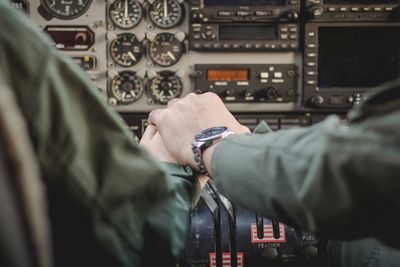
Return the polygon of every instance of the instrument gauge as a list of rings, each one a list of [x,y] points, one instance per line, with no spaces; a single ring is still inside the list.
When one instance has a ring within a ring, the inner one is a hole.
[[[109,92],[111,97],[116,99],[119,104],[129,104],[134,102],[140,98],[143,93],[144,89],[142,79],[136,76],[135,72],[129,71],[122,71],[112,79]]]
[[[168,67],[174,65],[180,60],[184,53],[185,48],[183,42],[179,41],[174,34],[165,32],[166,33],[161,33],[155,36],[155,38],[150,42],[149,47],[149,55],[153,62],[160,66],[164,67]]]
[[[111,56],[115,63],[123,67],[131,67],[139,62],[143,56],[144,52],[144,49],[142,44],[133,33],[123,33],[118,35],[111,43],[110,50]]]
[[[110,6],[109,10],[109,14],[112,21],[116,26],[122,29],[130,29],[138,25],[141,20],[143,16],[143,12],[142,5],[136,0],[115,0]]]
[[[152,99],[157,102],[163,104],[167,104],[171,99],[177,98],[181,96],[183,90],[183,86],[180,77],[176,76],[174,72],[168,71],[162,71],[157,73],[157,75],[150,81],[149,86],[149,93]]]
[[[152,2],[150,2],[149,13],[149,17],[153,24],[158,27],[164,29],[168,29],[176,26],[182,22],[184,15],[184,8],[179,0],[155,0]]]
[[[39,13],[41,13],[45,18],[49,20],[53,17],[64,20],[69,20],[74,19],[83,15],[89,8],[93,0],[40,0],[41,4],[42,4],[39,8]],[[45,11],[46,15],[42,12]]]

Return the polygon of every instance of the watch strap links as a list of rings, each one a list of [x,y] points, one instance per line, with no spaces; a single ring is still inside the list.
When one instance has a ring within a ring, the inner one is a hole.
[[[199,174],[209,176],[210,178],[210,174],[208,172],[204,162],[202,158],[202,150],[194,145],[192,145],[192,150],[193,154],[196,164]]]

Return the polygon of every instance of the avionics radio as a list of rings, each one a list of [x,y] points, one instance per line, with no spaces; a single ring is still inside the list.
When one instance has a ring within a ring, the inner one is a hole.
[[[261,102],[282,103],[295,102],[297,98],[297,81],[298,77],[296,65],[292,64],[223,64],[219,65],[213,64],[194,64],[194,91],[197,93],[203,93],[209,91],[213,92],[219,95],[224,102],[238,103]]]
[[[191,19],[191,23],[214,22],[236,22],[240,21],[251,22],[269,21],[273,20],[286,21],[294,21],[298,19],[300,11],[300,0],[190,0]]]
[[[278,51],[297,50],[299,45],[298,31],[299,33],[298,24],[292,23],[298,19],[300,11],[300,0],[192,0],[190,3],[190,46],[191,50],[206,51]]]
[[[205,24],[198,23],[190,25],[189,43],[191,50],[206,51],[292,51],[298,50],[299,44],[299,29],[298,24],[282,23],[279,24],[273,23],[203,23]]]
[[[311,19],[322,21],[375,21],[398,20],[398,13],[397,8],[400,4],[400,0],[305,0],[305,5]]]

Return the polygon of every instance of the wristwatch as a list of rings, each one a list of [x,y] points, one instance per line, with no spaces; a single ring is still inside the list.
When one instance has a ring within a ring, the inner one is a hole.
[[[231,131],[226,127],[222,126],[220,127],[214,127],[206,129],[197,134],[191,144],[194,157],[198,170],[200,174],[210,176],[207,170],[202,158],[202,154],[204,150],[212,145],[214,141],[224,138],[235,133]]]

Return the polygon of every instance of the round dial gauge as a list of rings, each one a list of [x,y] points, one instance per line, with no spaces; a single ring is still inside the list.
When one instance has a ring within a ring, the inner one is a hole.
[[[54,17],[65,20],[72,19],[76,18],[82,15],[87,11],[91,4],[93,0],[41,0],[42,5],[47,12]]]
[[[182,93],[183,87],[182,83],[179,77],[174,74],[174,72],[168,71],[162,71],[157,73],[157,76],[150,81],[149,87],[149,91],[150,95],[154,101],[164,104],[168,103],[172,99],[180,97]]]
[[[174,34],[168,33],[160,33],[150,42],[149,47],[149,55],[153,62],[160,66],[165,67],[171,66],[177,63],[181,58],[184,53],[184,44],[177,39]]]
[[[121,104],[129,104],[139,99],[142,94],[144,90],[142,80],[136,76],[134,72],[128,71],[122,71],[116,76],[112,79],[110,89],[110,96],[114,98]]]
[[[110,51],[112,59],[119,65],[123,67],[130,67],[138,63],[142,58],[144,53],[144,49],[142,44],[137,38],[134,34],[128,33],[124,33],[117,35],[117,38],[113,40],[110,47]]]
[[[118,27],[124,29],[129,29],[135,27],[141,20],[143,16],[142,5],[135,0],[115,0],[111,5],[109,9],[110,17],[113,23]]]
[[[184,9],[183,5],[176,0],[156,0],[149,6],[149,17],[152,22],[159,28],[168,29],[177,26],[183,19],[184,13]]]

